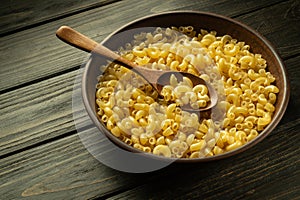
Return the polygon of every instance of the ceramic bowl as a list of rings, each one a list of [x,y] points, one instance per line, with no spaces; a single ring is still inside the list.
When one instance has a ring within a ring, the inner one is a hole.
[[[201,162],[219,159],[231,156],[243,152],[261,141],[272,132],[281,119],[286,109],[289,98],[289,84],[286,71],[283,63],[273,47],[263,36],[251,28],[237,21],[227,17],[211,13],[192,11],[175,11],[171,12],[168,12],[146,16],[128,23],[111,34],[101,43],[113,50],[117,50],[120,46],[124,46],[128,42],[133,41],[133,35],[142,28],[149,27],[193,26],[197,30],[204,29],[217,31],[218,35],[223,35],[228,34],[239,41],[243,41],[251,46],[251,51],[255,53],[261,54],[268,64],[268,70],[275,76],[276,80],[275,84],[281,90],[278,94],[276,103],[275,105],[276,109],[271,122],[255,139],[236,149],[222,154],[213,156],[193,159],[184,158],[176,159],[176,162]],[[114,143],[122,148],[132,152],[138,152],[140,151],[126,144],[111,134],[99,120],[97,116],[97,111],[95,103],[95,97],[97,78],[101,73],[99,69],[99,66],[106,63],[106,59],[100,56],[91,56],[85,67],[84,76],[83,74],[82,90],[83,102],[90,117],[99,130],[104,134]],[[160,157],[159,159],[170,159],[149,154],[148,156],[155,158]]]

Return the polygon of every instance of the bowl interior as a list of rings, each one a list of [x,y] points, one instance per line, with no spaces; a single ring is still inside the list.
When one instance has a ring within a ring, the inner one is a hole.
[[[197,30],[204,29],[209,31],[212,30],[217,31],[218,36],[228,34],[239,41],[243,41],[251,47],[251,51],[255,53],[260,54],[267,60],[268,69],[276,78],[275,84],[280,90],[280,91],[277,97],[276,110],[271,123],[260,133],[258,137],[240,148],[215,157],[212,159],[230,156],[246,149],[260,141],[272,131],[279,122],[287,106],[289,95],[289,87],[284,66],[278,55],[268,41],[254,31],[250,28],[238,22],[228,18],[214,14],[208,13],[188,11],[184,11],[180,12],[169,12],[145,17],[132,22],[124,26],[107,37],[102,43],[110,49],[115,50],[133,40],[133,35],[140,32],[141,28],[149,27],[150,31],[154,27],[163,27],[165,28],[173,26],[192,26]],[[126,145],[107,131],[99,121],[96,114],[95,95],[97,81],[97,77],[101,74],[99,66],[107,63],[106,59],[100,56],[92,55],[85,67],[85,71],[83,77],[83,86],[82,90],[84,103],[88,113],[95,124],[101,131],[105,133],[107,137],[120,146],[126,149],[135,151],[132,147]],[[197,160],[208,160],[213,158],[201,158]]]

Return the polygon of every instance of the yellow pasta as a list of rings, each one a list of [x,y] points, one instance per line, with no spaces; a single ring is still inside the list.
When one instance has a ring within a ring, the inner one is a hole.
[[[203,140],[199,141],[201,142],[194,143],[190,145],[190,151],[193,151],[191,152],[196,151],[197,151],[201,150],[204,146],[205,145],[205,141]]]
[[[162,155],[166,157],[171,157],[171,152],[169,147],[165,145],[157,145],[153,150],[153,154],[160,155]]]
[[[174,131],[170,128],[172,127],[169,127],[165,129],[162,134],[167,137],[168,136],[175,134],[174,133]]]
[[[103,73],[99,78],[95,93],[96,99],[97,112],[99,119],[113,135],[125,143],[144,152],[166,157],[181,158],[197,158],[222,154],[240,147],[257,137],[271,122],[276,109],[275,105],[279,91],[275,84],[275,78],[268,70],[266,60],[259,54],[251,52],[250,46],[233,38],[229,35],[217,36],[216,31],[196,30],[192,26],[174,28],[158,28],[153,32],[136,34],[132,43],[126,44],[121,53],[123,57],[142,66],[163,70],[171,70],[187,72],[200,77],[211,84],[219,94],[219,101],[214,112],[197,114],[184,111],[181,106],[189,105],[193,108],[206,107],[210,102],[210,97],[208,89],[205,85],[198,85],[194,86],[189,78],[185,77],[179,81],[174,75],[170,76],[168,85],[164,85],[160,95],[141,77],[118,64],[112,63],[106,66],[100,66]]]
[[[206,107],[208,103],[210,100],[208,96],[208,90],[206,86],[204,85],[196,85],[194,88],[192,82],[189,78],[185,77],[184,77],[182,81],[178,81],[176,77],[172,74],[170,77],[170,85],[165,85],[162,89],[161,95],[163,95],[165,100],[167,101],[171,101],[175,102],[177,106],[182,106],[189,105],[193,108],[196,109]],[[169,113],[169,111],[166,112]]]

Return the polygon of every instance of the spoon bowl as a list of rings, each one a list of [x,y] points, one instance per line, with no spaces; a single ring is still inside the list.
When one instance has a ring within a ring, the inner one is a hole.
[[[185,72],[167,71],[163,71],[165,72],[161,73],[156,82],[156,86],[158,91],[161,91],[164,85],[169,85],[171,75],[175,75],[176,79],[177,77],[178,82],[183,81],[184,76],[185,77],[189,78],[192,82],[193,83],[193,87],[197,85],[205,85],[208,89],[208,94],[210,98],[210,101],[209,101],[207,106],[203,108],[199,108],[197,109],[193,108],[188,104],[182,106],[182,109],[186,111],[196,112],[199,111],[204,111],[208,110],[212,108],[216,105],[218,100],[218,96],[216,91],[211,85],[201,78],[190,73]]]
[[[209,104],[205,107],[196,109],[191,107],[187,105],[182,107],[183,110],[195,112],[200,111],[205,111],[210,109],[216,105],[218,100],[217,92],[215,90],[211,85],[201,78],[189,73],[176,71],[166,70],[157,70],[139,66],[117,54],[111,50],[89,38],[86,36],[67,26],[61,26],[56,32],[57,37],[63,41],[75,47],[88,52],[93,52],[101,55],[111,59],[115,62],[120,64],[125,67],[137,73],[143,77],[148,83],[152,85],[155,90],[157,90],[158,94],[162,94],[161,93],[163,86],[170,84],[170,77],[173,73],[179,82],[185,77],[189,78],[192,82],[194,87],[199,84],[204,85],[208,88],[208,92],[210,99]]]

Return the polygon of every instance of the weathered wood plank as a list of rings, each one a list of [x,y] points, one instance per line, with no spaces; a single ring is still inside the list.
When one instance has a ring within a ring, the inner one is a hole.
[[[1,95],[0,105],[1,115],[0,114],[1,128],[0,141],[1,151],[0,156],[15,150],[20,149],[25,147],[24,144],[28,145],[32,145],[65,133],[67,133],[75,130],[74,123],[72,119],[72,112],[77,112],[76,108],[72,109],[72,96],[74,80],[78,71],[74,71],[69,73],[59,76],[16,90]]]
[[[50,143],[39,147],[1,160],[0,174],[0,188],[1,198],[8,199],[18,199],[22,198],[27,199],[86,199],[92,197],[96,192],[104,195],[108,192],[126,186],[125,182],[131,183],[124,175],[104,166],[91,156],[85,149],[81,143],[77,135],[72,135],[61,140]],[[81,134],[89,134],[90,132],[86,131]],[[118,177],[123,177],[123,181]],[[96,187],[98,191],[93,191]]]
[[[299,119],[293,122],[294,126],[287,129],[280,125],[263,143],[258,144],[256,148],[234,158],[205,165],[199,165],[194,167],[186,166],[174,173],[160,177],[159,181],[154,180],[112,197],[108,199],[183,199],[239,199],[295,199],[299,197],[299,181],[300,177],[299,156],[298,157],[299,149],[297,144],[300,140],[298,136],[300,126]]]
[[[156,172],[141,174],[131,174],[115,171],[100,163],[89,154],[81,142],[77,134],[10,156],[1,160],[0,165],[0,193],[2,198],[7,200],[20,198],[33,200],[38,199],[86,199],[98,197],[116,199],[187,199],[191,198],[200,199],[219,199],[225,197],[229,199],[248,199],[271,198],[291,199],[297,195],[299,188],[296,181],[300,174],[299,161],[299,136],[300,120],[297,119],[284,124],[280,124],[272,134],[256,146],[243,153],[227,159],[208,163],[201,163],[188,165],[178,164],[169,166]],[[100,151],[109,156],[109,150],[101,142],[90,145],[98,145]],[[95,128],[79,131],[79,135],[89,137],[94,132]]]
[[[90,125],[89,120],[85,116],[84,107],[72,108],[72,99],[74,80],[79,71],[74,71],[47,80],[0,95],[0,121],[5,123],[0,123],[0,128],[1,132],[0,137],[0,157],[13,152],[21,150],[29,146],[33,146],[37,144],[60,136],[66,133],[76,131],[73,119],[73,112],[80,113],[75,116],[76,122],[81,123],[83,127]],[[286,113],[280,124],[285,124],[300,118],[300,111],[298,108],[300,104],[300,93],[298,93],[300,72],[298,66],[300,56],[293,58],[285,61],[289,76],[291,85],[291,96]],[[80,83],[76,83],[75,88],[80,87]],[[76,88],[75,92],[78,92]]]
[[[2,149],[0,156],[38,143],[75,130],[72,118],[72,99],[73,81],[77,72],[76,71],[60,76],[10,92],[0,95],[0,105],[1,111],[0,120],[6,123],[1,123],[0,145]],[[287,111],[289,118],[282,120],[286,121],[300,117],[299,113],[293,111],[298,110],[300,96],[294,92],[298,90],[299,86],[298,77],[300,76],[298,68],[299,57],[287,60],[286,64],[291,81],[291,85],[292,97]],[[15,110],[15,112],[11,112],[11,110]]]
[[[56,74],[80,66],[87,54],[79,51],[64,44],[56,38],[54,33],[59,26],[65,24],[73,27],[98,41],[103,40],[109,33],[130,21],[149,14],[154,13],[171,10],[179,10],[186,9],[210,11],[233,17],[256,9],[257,11],[253,13],[258,20],[254,20],[252,15],[245,15],[243,18],[237,17],[247,24],[255,21],[255,24],[251,24],[252,28],[257,28],[261,26],[261,19],[269,15],[273,16],[273,13],[279,13],[271,19],[273,23],[280,21],[279,26],[272,27],[271,24],[266,24],[265,28],[260,30],[261,34],[269,33],[271,29],[275,33],[286,30],[285,37],[275,34],[271,42],[276,42],[276,48],[284,47],[288,41],[297,41],[298,37],[290,27],[295,26],[296,20],[289,18],[284,18],[284,13],[291,9],[291,7],[295,1],[284,2],[280,4],[270,7],[266,10],[261,11],[257,10],[268,5],[275,3],[274,1],[251,1],[246,3],[243,1],[193,1],[189,0],[184,2],[179,0],[165,1],[134,1],[126,0],[81,13],[62,19],[0,38],[0,57],[1,61],[0,68],[0,91],[6,91],[17,86],[22,86]],[[299,53],[299,42],[295,42],[294,47],[295,50],[291,51],[287,48],[280,48],[280,52],[284,57],[293,55],[291,53]]]
[[[116,0],[79,0],[67,0],[61,1],[57,0],[44,2],[45,1],[33,0],[29,1],[31,2],[20,0],[15,0],[13,1],[6,1],[1,3],[0,8],[0,35],[5,35],[16,30],[24,29],[26,27],[32,26],[36,24],[41,23],[47,22],[55,19],[85,10],[101,6],[107,4],[115,2]]]
[[[300,53],[300,42],[299,38],[300,26],[300,1],[289,1],[284,3],[276,5],[276,9],[263,8],[257,12],[252,12],[246,15],[243,15],[237,18],[239,20],[254,28],[269,40],[281,55],[284,58],[295,55]]]
[[[299,68],[299,64],[300,56],[298,56],[291,59],[284,61],[290,83],[290,97],[288,107],[286,111],[286,116],[289,116],[287,117],[282,119],[282,123],[286,123],[290,120],[300,119],[300,108],[299,110],[300,103],[300,99],[299,86],[300,84],[299,79],[300,75]]]
[[[241,154],[231,158],[210,163],[187,165],[173,165],[156,172],[145,174],[128,174],[115,171],[101,164],[86,151],[76,134],[36,147],[36,145],[71,132],[76,132],[72,116],[71,100],[74,78],[77,72],[69,70],[66,74],[56,75],[68,69],[73,69],[75,63],[69,62],[70,66],[66,68],[56,66],[56,62],[44,55],[44,62],[50,62],[50,65],[43,65],[41,58],[31,58],[30,53],[18,55],[23,55],[22,59],[12,57],[24,63],[25,58],[33,59],[24,65],[33,73],[38,69],[35,61],[49,70],[45,75],[43,69],[37,79],[29,78],[27,82],[34,80],[40,81],[36,83],[0,95],[0,132],[0,150],[4,146],[5,154],[21,150],[27,147],[34,146],[34,147],[4,158],[0,160],[0,194],[3,199],[86,199],[98,197],[116,199],[187,199],[191,198],[200,199],[219,199],[225,197],[229,199],[291,199],[299,197],[299,180],[300,176],[299,161],[299,151],[300,109],[300,94],[298,93],[300,72],[298,68],[299,62],[299,46],[298,38],[293,35],[286,40],[279,41],[290,31],[282,33],[276,32],[276,30],[297,24],[291,19],[292,24],[281,24],[279,28],[270,23],[268,29],[262,28],[269,37],[274,37],[270,31],[271,25],[275,26],[276,40],[276,46],[285,58],[293,57],[285,60],[291,82],[291,98],[287,112],[277,128],[263,141],[256,146]],[[280,4],[283,13],[275,12],[281,16],[289,15],[295,13],[296,1],[289,1],[290,4],[284,3]],[[51,56],[67,63],[67,59],[76,60],[71,53],[65,59],[56,55],[33,43],[31,47],[35,49],[35,56],[39,55],[36,51],[47,52]],[[49,39],[50,33],[41,36],[37,41],[34,36],[31,41],[28,32],[22,32],[28,34],[25,38],[27,43],[40,41],[36,44],[41,44],[45,35]],[[88,129],[78,133],[82,135],[90,135],[95,129]],[[245,19],[252,23],[250,17],[258,17],[250,12]],[[104,146],[98,145],[106,155],[110,151]],[[56,76],[44,81],[38,80],[47,76]],[[182,2],[176,1],[177,6],[189,5]],[[7,88],[13,87],[27,81],[22,79],[17,85],[11,85]],[[81,119],[84,126],[88,125],[88,121]],[[23,72],[16,68],[12,67],[15,72]],[[83,55],[78,59],[78,63],[84,59]],[[96,38],[100,37],[96,33],[91,35]],[[174,0],[164,4],[170,6]],[[9,79],[15,81],[19,76]],[[32,34],[38,29],[31,29]],[[289,54],[289,47],[293,48]],[[37,68],[30,68],[31,64]],[[294,27],[291,31],[298,30]],[[290,39],[295,39],[293,44]],[[164,9],[162,6],[156,9]],[[77,27],[83,27],[80,23]],[[259,14],[260,10],[254,12]],[[286,47],[284,41],[288,42]],[[52,70],[53,65],[56,69]],[[8,66],[5,70],[9,70]]]

